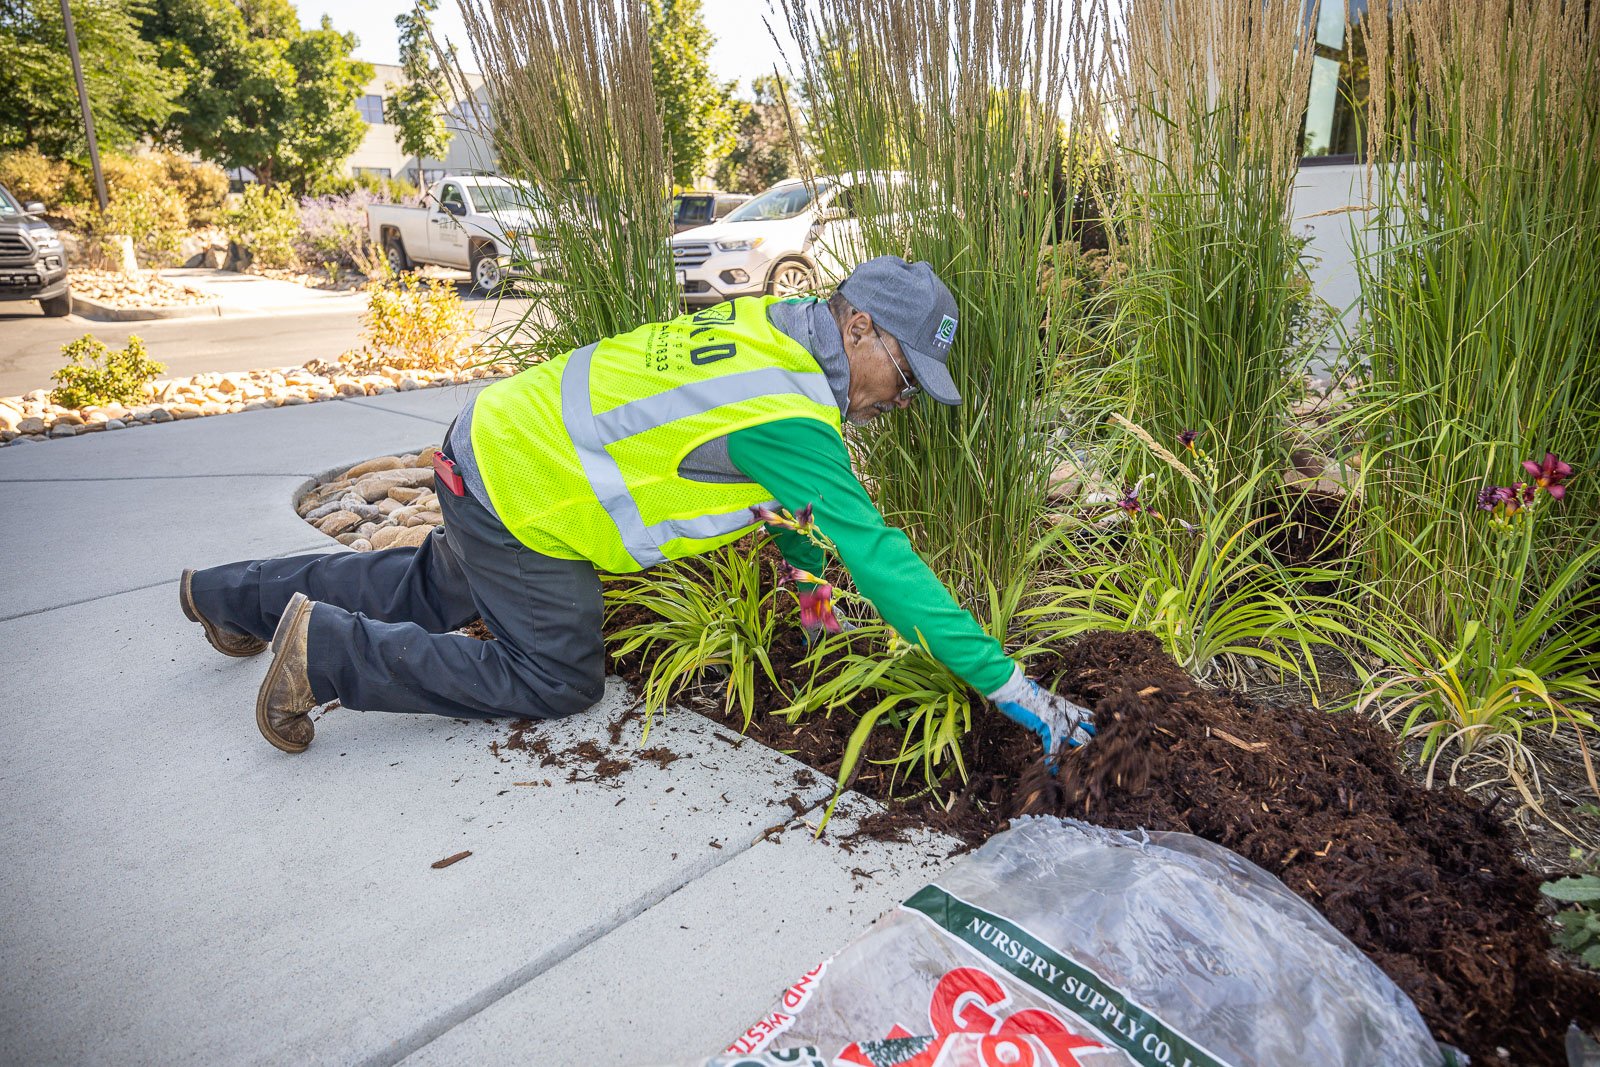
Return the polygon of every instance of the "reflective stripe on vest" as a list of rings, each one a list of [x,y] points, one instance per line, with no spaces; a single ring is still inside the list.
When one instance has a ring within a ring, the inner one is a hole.
[[[825,406],[837,403],[823,373],[802,373],[768,367],[709,380],[691,382],[597,414],[592,407],[590,381],[591,363],[599,342],[574,350],[561,374],[561,401],[563,421],[585,475],[600,504],[616,526],[626,552],[641,568],[656,565],[668,559],[661,545],[676,538],[705,539],[734,533],[755,524],[750,509],[679,519],[664,520],[647,526],[620,468],[606,447],[648,430],[728,404],[776,394],[793,393]]]

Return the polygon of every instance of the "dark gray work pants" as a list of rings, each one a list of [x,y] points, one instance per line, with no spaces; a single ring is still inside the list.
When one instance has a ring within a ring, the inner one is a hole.
[[[269,639],[291,595],[300,591],[315,602],[308,634],[308,671],[315,699],[323,703],[336,699],[352,709],[436,713],[464,717],[556,718],[580,711],[599,701],[604,683],[601,586],[597,573],[588,562],[550,558],[521,545],[471,493],[457,498],[441,485],[438,494],[444,521],[419,547],[301,556],[235,563],[196,572],[191,585],[197,608],[210,619],[231,630]],[[481,641],[451,632],[480,615],[497,640]]]

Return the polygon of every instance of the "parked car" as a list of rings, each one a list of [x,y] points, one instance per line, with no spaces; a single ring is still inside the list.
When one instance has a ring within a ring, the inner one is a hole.
[[[863,258],[860,211],[873,210],[873,188],[881,190],[886,181],[901,181],[898,175],[854,173],[819,177],[811,187],[797,178],[780,182],[715,223],[679,233],[672,238],[673,255],[681,297],[690,306],[702,306],[741,296],[767,294],[788,297],[841,281]]]
[[[0,186],[0,300],[38,300],[46,316],[59,317],[69,315],[72,309],[72,299],[64,249],[59,236],[41,217],[46,209],[40,202],[19,203],[4,186]]]
[[[719,220],[751,199],[751,195],[713,191],[693,191],[676,194],[671,200],[670,209],[675,233]]]
[[[533,271],[540,258],[540,246],[548,214],[539,208],[540,200],[531,186],[491,175],[461,175],[442,178],[427,191],[420,206],[372,204],[367,211],[370,238],[382,248],[391,267],[400,272],[424,263],[469,270],[477,290],[491,293],[515,272]]]

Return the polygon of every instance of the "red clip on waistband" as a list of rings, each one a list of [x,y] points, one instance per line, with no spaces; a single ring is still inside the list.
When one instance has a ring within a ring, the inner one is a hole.
[[[465,496],[465,487],[462,477],[456,469],[454,463],[441,452],[436,450],[434,454],[432,463],[437,482],[458,497]]]

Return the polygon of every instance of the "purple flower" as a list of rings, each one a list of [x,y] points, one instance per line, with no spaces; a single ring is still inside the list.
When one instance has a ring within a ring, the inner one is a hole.
[[[1198,430],[1186,429],[1179,432],[1178,437],[1179,441],[1183,447],[1192,451],[1196,441],[1201,432]]]
[[[1143,508],[1139,500],[1139,487],[1137,484],[1129,488],[1125,489],[1124,496],[1116,502],[1116,506],[1130,515],[1139,513]]]
[[[1510,519],[1523,507],[1525,499],[1531,499],[1526,493],[1526,487],[1522,482],[1511,486],[1491,486],[1479,491],[1477,505],[1480,510],[1494,514],[1497,519]]]
[[[1562,461],[1553,453],[1547,452],[1542,463],[1531,460],[1523,461],[1523,467],[1534,481],[1534,486],[1549,493],[1553,500],[1561,500],[1566,492],[1564,482],[1572,476],[1573,470],[1570,465]]]

